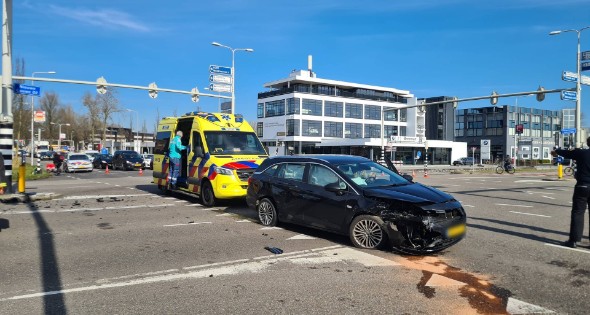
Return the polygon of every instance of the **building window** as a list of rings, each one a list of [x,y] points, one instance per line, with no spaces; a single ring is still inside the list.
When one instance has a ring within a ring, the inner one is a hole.
[[[324,137],[335,137],[342,138],[343,134],[343,123],[339,122],[335,122],[325,121],[324,124]]]
[[[377,124],[367,124],[366,123],[364,132],[365,136],[363,137],[368,138],[381,138],[381,131],[380,133],[381,126]]]
[[[290,98],[286,100],[287,102],[287,115],[294,114],[299,114],[300,112],[300,99],[298,98]]]
[[[347,118],[351,118],[362,119],[363,115],[363,105],[361,104],[350,103],[346,103],[345,116]]]
[[[370,105],[366,105],[365,108],[365,113],[364,118],[367,119],[376,120],[380,120],[381,118],[381,108],[380,106]]]
[[[343,117],[343,103],[339,102],[325,101],[324,112],[324,116],[333,117],[339,117],[339,118]]]
[[[319,137],[321,137],[322,122],[321,121],[317,121],[303,120],[302,123],[302,136]]]
[[[257,118],[264,118],[264,104],[262,103],[258,103],[257,106]]]
[[[407,122],[407,109],[400,109],[399,114],[399,121],[402,122]]]
[[[303,115],[307,115],[322,116],[322,101],[320,100],[306,99],[302,99],[302,113]]]
[[[281,116],[285,115],[285,104],[284,100],[275,100],[277,101],[266,102],[265,110],[266,109],[265,117]]]
[[[286,130],[287,136],[298,136],[300,135],[299,128],[299,124],[300,120],[296,119],[287,119],[286,122]]]
[[[261,138],[263,137],[263,123],[261,122],[257,122],[256,131],[258,137]]]
[[[358,123],[345,123],[345,138],[349,138],[353,139],[362,138],[362,124]]]
[[[398,119],[398,110],[390,109],[389,110],[385,109],[384,110],[384,120],[387,121],[397,121]]]
[[[384,128],[385,137],[396,136],[398,136],[398,126],[389,126],[385,125]]]

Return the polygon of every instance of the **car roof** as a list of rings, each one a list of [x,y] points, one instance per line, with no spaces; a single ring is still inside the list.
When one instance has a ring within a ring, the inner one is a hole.
[[[273,162],[303,162],[318,161],[322,161],[337,165],[342,164],[349,163],[368,162],[372,161],[369,159],[364,157],[349,155],[320,154],[314,155],[309,155],[298,155],[276,156],[270,157],[269,160]]]

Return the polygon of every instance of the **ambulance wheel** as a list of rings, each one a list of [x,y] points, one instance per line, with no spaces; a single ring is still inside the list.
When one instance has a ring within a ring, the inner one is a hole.
[[[204,182],[201,188],[201,194],[200,196],[201,202],[204,206],[211,207],[215,206],[216,202],[216,200],[213,189],[210,182],[206,181],[207,182]]]

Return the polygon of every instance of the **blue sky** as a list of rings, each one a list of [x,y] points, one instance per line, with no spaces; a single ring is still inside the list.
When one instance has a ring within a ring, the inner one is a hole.
[[[202,93],[209,82],[208,65],[231,66],[231,53],[228,49],[211,46],[213,41],[236,48],[253,48],[254,53],[236,52],[236,110],[252,122],[256,119],[257,93],[264,91],[264,83],[287,77],[292,69],[307,69],[307,55],[313,55],[313,67],[318,77],[408,90],[418,97],[446,96],[469,97],[488,95],[494,90],[502,94],[534,90],[540,85],[548,89],[576,86],[560,79],[562,70],[576,71],[576,32],[548,36],[549,31],[590,27],[590,0],[510,0],[486,1],[464,0],[363,1],[341,0],[337,1],[303,0],[289,2],[248,0],[185,1],[123,0],[113,1],[13,0],[13,56],[25,59],[27,76],[36,71],[57,71],[51,77],[71,80],[94,81],[102,75],[111,83],[146,85],[155,81],[160,88],[187,90],[197,86]],[[163,117],[195,110],[217,111],[218,99],[205,97],[194,104],[187,95],[160,93],[156,99],[150,99],[145,90],[119,90],[121,107],[139,111],[139,121],[146,121],[150,131],[155,123],[157,109]],[[37,83],[44,91],[53,91],[59,94],[63,104],[71,104],[77,112],[85,112],[80,100],[85,91],[95,92],[95,87],[53,83]],[[559,95],[548,95],[541,104],[532,97],[519,98],[518,106],[536,106],[549,109],[574,108],[575,102],[560,100]],[[590,126],[590,88],[585,86],[582,95],[583,126]],[[582,33],[581,42],[582,51],[590,50],[590,29]],[[464,102],[460,107],[489,106],[489,101]],[[129,113],[121,113],[114,121],[129,125]],[[514,98],[500,99],[500,104],[514,104]]]

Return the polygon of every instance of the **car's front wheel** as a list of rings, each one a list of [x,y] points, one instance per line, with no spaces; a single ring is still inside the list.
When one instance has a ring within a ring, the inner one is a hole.
[[[216,202],[216,200],[213,189],[210,182],[206,181],[207,182],[204,182],[201,188],[201,192],[200,196],[201,202],[204,206],[211,207],[215,206]]]
[[[353,220],[349,228],[349,236],[354,246],[359,248],[370,249],[375,249],[383,247],[387,242],[387,235],[384,229],[385,223],[379,217],[367,215],[360,215]]]
[[[278,220],[276,208],[272,202],[268,198],[264,198],[260,200],[257,206],[258,216],[260,221],[262,225],[267,226],[277,226]]]

